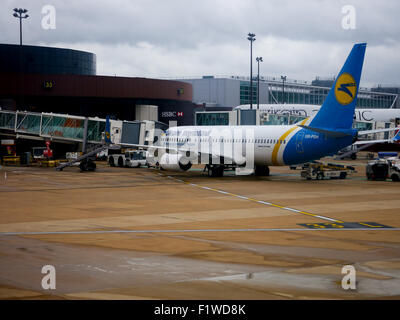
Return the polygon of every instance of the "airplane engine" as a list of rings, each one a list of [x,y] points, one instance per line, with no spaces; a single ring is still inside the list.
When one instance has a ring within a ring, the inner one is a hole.
[[[165,170],[170,171],[186,171],[190,169],[192,165],[192,163],[185,157],[181,154],[172,154],[166,153],[161,156],[160,161],[160,167]]]

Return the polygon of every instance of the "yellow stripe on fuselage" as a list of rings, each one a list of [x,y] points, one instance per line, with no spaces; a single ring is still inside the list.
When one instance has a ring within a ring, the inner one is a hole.
[[[279,138],[277,143],[275,145],[273,150],[271,159],[274,166],[275,165],[279,165],[277,158],[279,149],[282,144],[279,142],[286,139],[286,137],[296,129],[298,128],[297,126],[293,126],[292,128],[287,131]],[[304,125],[308,118],[306,118],[299,124]]]

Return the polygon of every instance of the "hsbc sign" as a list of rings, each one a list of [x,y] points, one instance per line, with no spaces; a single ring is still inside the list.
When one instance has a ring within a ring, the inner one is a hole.
[[[168,118],[183,117],[184,113],[183,112],[171,111],[164,111],[166,112],[162,112],[161,115],[162,118]]]

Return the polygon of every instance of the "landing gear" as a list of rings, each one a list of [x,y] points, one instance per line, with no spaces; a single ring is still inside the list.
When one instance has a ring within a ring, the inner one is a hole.
[[[255,175],[258,176],[268,176],[270,175],[270,171],[268,166],[255,166]]]
[[[208,170],[208,176],[211,177],[222,177],[224,173],[224,165],[206,165],[206,167]]]
[[[96,167],[96,163],[91,160],[84,160],[83,162],[82,160],[79,166],[81,171],[95,171]]]

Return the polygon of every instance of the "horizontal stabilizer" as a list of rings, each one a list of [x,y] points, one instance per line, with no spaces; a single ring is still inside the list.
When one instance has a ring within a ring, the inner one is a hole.
[[[318,128],[302,125],[297,125],[299,126],[306,129],[316,132],[325,134],[327,137],[332,138],[340,138],[348,136],[351,136],[351,134],[339,131],[328,130],[326,129]]]

